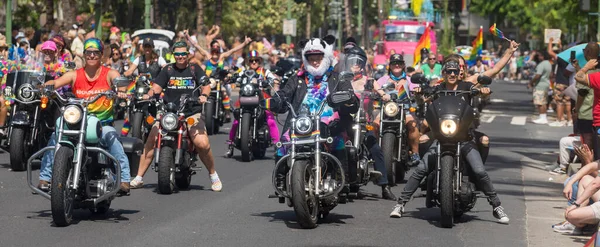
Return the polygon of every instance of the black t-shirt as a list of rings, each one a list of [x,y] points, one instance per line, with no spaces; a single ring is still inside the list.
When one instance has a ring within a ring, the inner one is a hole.
[[[193,96],[197,98],[201,94],[201,89],[198,90],[192,95],[193,90],[202,85],[200,80],[206,73],[198,66],[191,64],[184,69],[178,69],[174,64],[170,64],[162,69],[155,81],[158,85],[162,87],[164,92],[164,98],[165,102],[174,102],[178,107],[180,102],[180,97],[185,94]]]
[[[569,83],[569,78],[564,75],[564,73],[568,64],[567,62],[560,58],[558,58],[556,63],[553,67],[553,72],[555,76],[555,82],[559,84],[567,85],[568,87]]]

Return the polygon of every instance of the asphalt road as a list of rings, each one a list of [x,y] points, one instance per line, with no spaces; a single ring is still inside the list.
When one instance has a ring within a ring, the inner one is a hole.
[[[439,208],[426,209],[423,196],[416,198],[408,204],[405,216],[400,219],[389,218],[389,214],[395,202],[380,199],[380,188],[371,184],[363,191],[372,196],[336,207],[325,221],[314,230],[304,230],[296,223],[293,209],[266,197],[273,192],[271,184],[272,148],[267,154],[267,159],[246,163],[241,162],[238,150],[234,159],[223,158],[229,125],[218,135],[210,137],[217,170],[223,182],[223,192],[210,191],[210,181],[205,168],[192,178],[192,189],[168,195],[156,194],[157,174],[150,170],[144,178],[145,184],[143,189],[132,190],[131,196],[118,198],[113,201],[111,209],[105,216],[94,216],[87,210],[76,210],[74,224],[65,228],[53,227],[49,201],[38,195],[33,195],[26,185],[26,173],[9,171],[9,161],[7,152],[0,153],[0,246],[522,246],[526,245],[525,207],[520,166],[521,154],[515,152],[537,144],[541,138],[529,122],[524,125],[512,125],[513,116],[528,116],[533,110],[530,101],[531,97],[524,89],[524,85],[501,82],[492,85],[495,102],[487,108],[494,117],[490,123],[483,123],[481,129],[491,137],[493,147],[486,167],[500,195],[503,205],[510,217],[510,225],[498,224],[492,214],[491,208],[485,199],[480,198],[475,208],[464,216],[451,230],[439,227]],[[403,185],[392,189],[398,196]]]

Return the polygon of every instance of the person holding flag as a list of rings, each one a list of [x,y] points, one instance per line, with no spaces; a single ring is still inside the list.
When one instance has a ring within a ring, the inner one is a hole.
[[[425,58],[427,58],[430,48],[431,50],[431,45],[430,28],[429,23],[427,23],[424,31],[414,51],[414,59],[413,66],[418,72],[420,69],[420,65],[425,62]],[[425,55],[423,51],[427,51]]]
[[[472,48],[470,56],[468,60],[468,64],[471,68],[473,66],[478,62],[478,58],[481,59],[482,50],[483,46],[483,28],[481,25],[477,36],[474,41],[473,39],[472,46]]]

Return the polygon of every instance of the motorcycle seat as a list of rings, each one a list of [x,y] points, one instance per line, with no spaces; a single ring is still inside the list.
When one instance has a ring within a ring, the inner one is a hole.
[[[142,152],[144,145],[144,144],[141,139],[130,137],[118,137],[119,141],[121,142],[124,149],[125,153],[130,154],[128,153],[133,153],[137,151]]]

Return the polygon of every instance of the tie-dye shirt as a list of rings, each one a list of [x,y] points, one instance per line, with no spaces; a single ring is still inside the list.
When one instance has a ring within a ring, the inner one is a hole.
[[[205,63],[206,69],[205,74],[206,72],[206,76],[210,76],[211,75],[213,71],[217,70],[217,68],[220,69],[224,69],[224,62],[222,61],[220,61],[217,63],[216,64],[211,62],[211,60],[207,60]]]
[[[93,81],[89,81],[86,76],[84,68],[79,69],[76,71],[77,75],[76,81],[73,85],[72,90],[76,98],[90,98],[95,96],[99,93],[111,90],[111,88],[108,82],[108,73],[110,68],[102,66],[101,69],[100,74],[97,79]],[[113,120],[113,100],[103,97],[92,104],[87,105],[89,112],[99,118],[102,124],[110,124]]]
[[[204,71],[198,66],[191,64],[184,69],[179,69],[173,64],[162,69],[155,81],[155,83],[163,88],[165,102],[173,102],[179,106],[180,98],[183,94],[191,95],[194,89],[199,86],[198,80],[204,76]],[[194,96],[199,96],[200,92],[199,90]],[[196,74],[192,75],[192,70]]]

